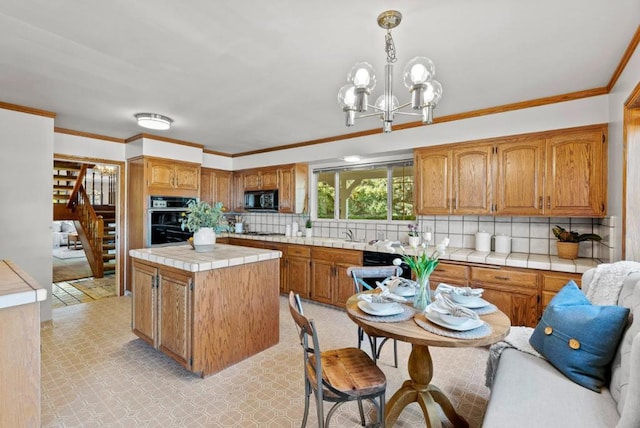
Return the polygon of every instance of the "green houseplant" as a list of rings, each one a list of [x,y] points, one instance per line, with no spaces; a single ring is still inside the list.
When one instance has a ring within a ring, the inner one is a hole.
[[[427,245],[424,243],[416,248],[413,248],[413,254],[407,254],[402,246],[402,259],[409,267],[415,276],[418,288],[414,297],[413,305],[417,310],[422,311],[431,303],[431,292],[429,284],[429,277],[438,265],[440,257],[445,254],[450,241],[448,237],[445,237],[430,255],[427,252]]]
[[[222,202],[218,202],[211,206],[206,202],[202,201],[190,200],[187,205],[188,211],[183,213],[180,220],[182,230],[186,229],[193,233],[193,245],[196,252],[201,252],[212,251],[214,247],[216,239],[216,233],[230,230],[228,224],[220,224],[223,217],[224,209]]]
[[[578,258],[579,247],[579,243],[585,241],[601,241],[602,239],[599,235],[591,233],[581,234],[574,231],[569,231],[557,224],[552,230],[553,234],[558,239],[557,243],[558,257],[572,260]]]

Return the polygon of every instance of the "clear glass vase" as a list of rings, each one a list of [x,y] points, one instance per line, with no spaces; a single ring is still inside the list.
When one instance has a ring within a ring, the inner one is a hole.
[[[431,303],[431,292],[429,282],[429,276],[427,275],[425,276],[416,278],[416,282],[418,283],[418,288],[414,297],[413,304],[415,309],[421,312],[425,310],[427,306]]]

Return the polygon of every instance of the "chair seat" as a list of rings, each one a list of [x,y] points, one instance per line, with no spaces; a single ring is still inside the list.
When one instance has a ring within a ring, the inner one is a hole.
[[[356,348],[343,348],[321,352],[323,379],[336,389],[350,396],[354,399],[374,395],[386,389],[386,379],[384,374],[365,352]],[[317,381],[314,369],[315,359],[312,355],[307,362],[307,371],[312,385],[316,385]],[[327,397],[335,397],[335,394],[325,388],[323,393]]]

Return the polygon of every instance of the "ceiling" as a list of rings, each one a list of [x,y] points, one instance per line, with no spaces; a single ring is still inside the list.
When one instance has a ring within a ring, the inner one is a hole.
[[[435,62],[444,95],[435,112],[435,117],[607,86],[640,22],[639,0],[425,0],[421,1],[331,0],[315,2],[287,0],[257,1],[165,0],[143,1],[119,0],[1,0],[0,5],[0,101],[55,112],[55,127],[125,139],[145,131],[136,125],[133,115],[139,112],[159,113],[175,119],[171,130],[150,132],[156,135],[197,143],[212,151],[232,154],[331,137],[380,127],[376,118],[358,120],[354,128],[347,128],[335,97],[353,63],[368,60],[379,74],[372,101],[382,92],[385,30],[379,28],[375,19],[382,10],[397,9],[404,15],[401,25],[392,31],[397,53],[395,94],[402,102],[410,100],[401,79],[402,68],[413,56],[427,56]]]

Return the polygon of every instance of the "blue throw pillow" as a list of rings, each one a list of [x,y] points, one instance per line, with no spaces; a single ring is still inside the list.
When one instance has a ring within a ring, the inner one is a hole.
[[[613,358],[626,325],[630,309],[619,306],[593,306],[571,279],[550,302],[530,339],[530,344],[553,365],[566,376],[576,383],[597,392],[606,384],[609,376],[609,365]]]

